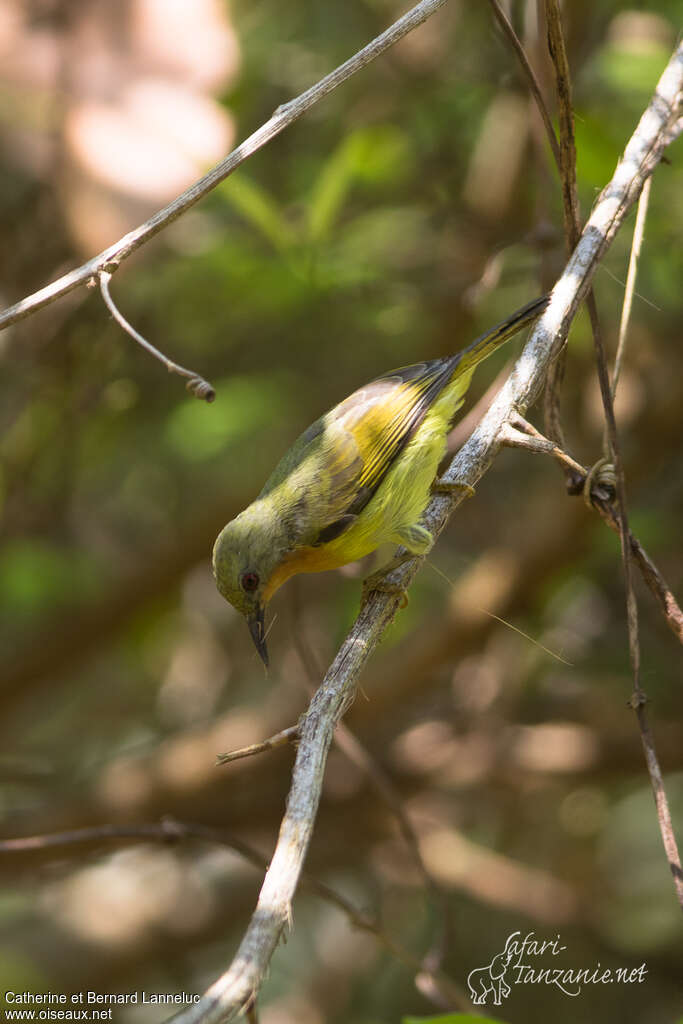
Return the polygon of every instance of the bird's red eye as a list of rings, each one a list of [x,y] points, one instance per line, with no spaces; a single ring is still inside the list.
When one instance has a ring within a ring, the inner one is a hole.
[[[240,581],[242,588],[245,592],[252,592],[257,589],[260,581],[257,573],[253,572],[247,572],[242,575]]]

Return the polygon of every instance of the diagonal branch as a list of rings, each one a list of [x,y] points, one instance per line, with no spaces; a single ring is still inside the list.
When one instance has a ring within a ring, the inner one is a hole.
[[[335,727],[353,699],[359,675],[400,606],[401,594],[372,592],[365,603],[301,721],[301,733],[288,800],[273,858],[264,880],[255,912],[230,967],[211,987],[200,1002],[185,1009],[174,1018],[175,1024],[215,1024],[235,1018],[257,995],[273,953],[286,926],[291,924],[292,904],[317,813],[326,759]],[[554,289],[549,306],[534,329],[507,382],[476,431],[452,461],[444,479],[474,485],[492,464],[498,451],[500,431],[516,410],[523,413],[539,392],[556,342],[563,340],[596,269],[666,147],[676,134],[683,88],[683,44],[674,53],[610,183],[600,195],[575,250]],[[462,491],[449,496],[440,493],[432,499],[425,514],[425,525],[437,536],[464,495]],[[407,589],[418,570],[422,560],[412,558],[390,574],[391,582]]]
[[[571,83],[568,60],[564,42],[560,10],[558,0],[545,0],[545,14],[547,26],[547,39],[555,76],[560,134],[559,155],[559,166],[561,181],[565,235],[571,251],[576,244],[580,231],[579,209],[576,176],[576,154],[571,93]]]
[[[129,825],[105,824],[40,835],[0,839],[0,855],[24,855],[49,849],[61,851],[68,847],[84,844],[133,841],[172,844],[187,840],[194,840],[223,846],[233,851],[245,861],[261,871],[267,870],[268,862],[256,849],[235,835],[200,823],[186,822],[167,816],[158,823],[141,823]],[[341,911],[352,926],[371,935],[399,962],[415,973],[416,981],[422,981],[421,990],[429,994],[436,1006],[456,1005],[465,1010],[471,1009],[471,1004],[464,991],[438,969],[431,969],[419,958],[399,943],[369,914],[356,908],[346,897],[314,876],[304,872],[301,881],[305,887],[324,901]]]
[[[543,96],[540,84],[528,58],[522,44],[509,19],[497,0],[490,0],[494,15],[498,21],[516,53],[544,125],[549,144],[559,171],[561,172],[561,160],[560,149],[550,115]]]
[[[574,249],[580,234],[580,216],[576,176],[576,155],[570,73],[563,32],[559,0],[545,0],[544,9],[547,31],[547,43],[554,71],[560,136],[560,152],[559,167],[562,196],[564,231],[568,254]],[[563,382],[566,364],[566,348],[559,352],[549,368],[544,399],[545,424],[547,436],[565,450],[566,446],[560,413],[560,390]],[[599,330],[597,310],[592,289],[586,295],[593,335]],[[565,470],[566,488],[570,491],[576,482],[571,473]]]
[[[60,278],[0,313],[0,330],[23,319],[62,296],[98,277],[100,271],[114,272],[125,259],[211,191],[243,163],[299,118],[313,106],[421,24],[448,0],[422,0],[419,3],[353,56],[299,96],[277,108],[272,117],[211,170],[165,207],[96,256]]]

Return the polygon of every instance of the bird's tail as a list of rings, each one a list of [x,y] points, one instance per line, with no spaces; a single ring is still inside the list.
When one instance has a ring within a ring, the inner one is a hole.
[[[486,358],[501,345],[522,329],[535,321],[547,307],[549,300],[549,295],[544,295],[526,305],[476,339],[472,343],[459,353],[458,367],[460,371],[471,369]]]

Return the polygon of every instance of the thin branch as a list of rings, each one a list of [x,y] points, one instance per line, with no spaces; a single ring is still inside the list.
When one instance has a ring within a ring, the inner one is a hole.
[[[645,696],[640,685],[640,651],[637,602],[633,585],[632,556],[634,552],[646,581],[659,601],[668,623],[676,635],[681,636],[681,612],[668,586],[631,533],[628,522],[624,473],[614,412],[614,398],[635,281],[637,258],[641,243],[650,184],[649,178],[643,183],[630,262],[620,333],[615,379],[610,387],[606,355],[593,289],[587,294],[587,306],[592,330],[600,388],[605,418],[605,449],[613,466],[617,509],[616,519],[620,538],[624,573],[629,650],[634,682],[632,704],[636,710],[648,769],[655,798],[659,826],[679,902],[683,910],[683,875],[654,744],[645,709]],[[575,149],[569,71],[558,0],[545,0],[548,45],[555,71],[560,123],[561,166],[565,231],[570,249],[574,247],[579,231],[579,214],[575,169],[576,153]],[[559,412],[559,390],[563,374],[565,355],[561,354],[554,366],[546,388],[546,423],[554,440],[563,441]],[[607,503],[601,501],[603,518],[610,524],[615,512],[609,507],[610,519],[604,513]],[[566,472],[569,491],[576,486],[576,479],[571,472]],[[589,493],[592,472],[587,479]],[[680,88],[678,103],[680,111]]]
[[[545,102],[539,82],[526,54],[525,50],[509,19],[497,0],[490,0],[494,15],[508,38],[517,55],[542,119],[553,156],[559,171],[561,172],[561,159],[560,150],[552,121]]]
[[[186,388],[196,397],[211,403],[215,398],[215,391],[211,384],[194,371],[186,369],[168,358],[150,343],[129,323],[118,309],[112,298],[109,288],[109,284],[112,274],[105,270],[100,270],[98,276],[101,293],[105,304],[116,321],[136,342],[157,359],[164,364],[169,372],[188,378]]]
[[[86,284],[103,270],[113,273],[126,258],[204,197],[242,164],[322,99],[421,24],[445,4],[448,0],[422,0],[419,3],[353,56],[300,95],[277,108],[272,117],[211,170],[165,207],[96,256],[60,278],[0,313],[0,330],[19,321],[78,287]]]
[[[289,743],[295,743],[299,735],[299,726],[295,725],[287,728],[275,734],[262,742],[257,743],[225,753],[216,754],[216,765],[222,766],[231,762],[268,751]]]
[[[422,963],[431,970],[437,969],[443,961],[450,932],[450,923],[445,895],[438,881],[429,870],[422,855],[417,834],[406,812],[400,795],[387,774],[364,744],[344,722],[339,722],[334,733],[333,742],[348,760],[368,778],[377,793],[397,819],[400,832],[426,888],[431,897],[436,911],[441,913],[442,924],[438,940],[423,958]],[[294,634],[296,648],[305,671],[309,678],[309,699],[315,691],[315,681],[322,673],[314,653],[307,641],[306,631],[300,623],[295,623]],[[294,604],[294,617],[299,618],[301,609],[297,589]],[[416,986],[422,991],[423,978],[418,974],[415,979]]]
[[[683,613],[672,592],[656,565],[652,561],[638,540],[631,533],[630,538],[632,555],[640,569],[645,581],[661,607],[668,626],[683,645]]]
[[[641,659],[637,603],[633,582],[633,564],[631,556],[631,533],[629,529],[624,472],[614,410],[614,390],[610,384],[606,353],[593,290],[587,294],[587,304],[592,330],[598,375],[604,413],[608,455],[614,470],[617,517],[619,528],[624,575],[629,651],[633,675],[633,691],[631,703],[636,710],[646,762],[653,790],[661,836],[674,881],[674,886],[680,906],[683,910],[683,874],[654,743],[645,708],[646,698],[641,686],[640,675]],[[567,239],[572,248],[578,235],[578,201],[576,193],[575,152],[569,75],[558,0],[544,0],[548,30],[548,44],[555,69],[560,117],[560,137],[562,164],[563,201]],[[547,393],[546,409],[556,414],[548,417],[555,430],[559,426],[559,386],[561,374],[556,374]],[[680,107],[680,87],[678,101]]]
[[[554,68],[560,133],[559,162],[563,200],[563,213],[566,238],[571,251],[578,241],[580,220],[576,178],[576,154],[571,93],[571,81],[558,0],[545,0],[545,11],[548,46]]]
[[[645,182],[638,204],[636,219],[633,236],[619,330],[617,350],[612,378],[612,399],[615,399],[625,347],[637,274],[638,264],[643,239],[649,201],[651,178]]]
[[[680,906],[683,911],[683,872],[662,775],[646,710],[646,695],[642,689],[640,676],[641,658],[637,601],[633,581],[633,569],[631,541],[632,537],[629,527],[624,473],[614,409],[615,381],[611,388],[607,360],[601,333],[590,309],[594,330],[594,338],[599,380],[605,418],[607,440],[616,478],[617,509],[624,574],[629,649],[633,678],[633,689],[630,704],[636,713],[648,772],[652,786],[661,837],[673,879],[674,887]],[[637,262],[632,255],[636,244],[640,247],[647,204],[647,193],[644,186],[639,203],[639,213],[643,213],[639,232],[637,222],[629,269],[629,278],[633,289]],[[628,314],[623,310],[619,357],[623,350]],[[628,291],[624,303],[631,304]]]
[[[576,178],[576,155],[571,94],[571,82],[558,0],[545,0],[544,5],[548,48],[554,70],[560,135],[560,155],[559,166],[562,194],[564,229],[568,255],[574,249],[580,234],[580,217]],[[544,398],[545,425],[548,436],[563,449],[567,447],[561,422],[560,407],[560,393],[566,367],[566,347],[559,352],[549,369]],[[571,490],[575,483],[570,473],[566,473],[567,489]],[[595,305],[591,289],[587,300],[589,304]]]
[[[426,865],[421,851],[417,834],[405,810],[401,796],[387,774],[369,750],[358,737],[344,722],[339,721],[335,730],[333,742],[351,764],[362,772],[397,820],[400,832],[426,888],[431,895],[436,908],[440,909],[445,901],[444,894],[439,884]],[[309,677],[308,693],[311,698],[315,691],[315,682],[323,672],[317,665],[317,660],[307,640],[305,629],[299,625],[294,629],[295,645],[304,669]],[[297,617],[301,614],[298,596],[295,600],[295,613]],[[430,962],[436,961],[432,952],[426,955]],[[443,924],[444,939],[448,928]]]
[[[232,834],[202,824],[182,822],[166,816],[160,823],[143,823],[132,825],[105,824],[34,836],[0,840],[0,854],[30,853],[46,849],[60,849],[74,845],[126,840],[171,843],[192,839],[224,846],[234,852],[258,870],[265,871],[268,867],[267,859],[250,845]],[[438,970],[429,970],[421,960],[394,940],[371,916],[360,911],[342,895],[307,872],[303,872],[301,878],[304,887],[345,914],[352,926],[371,935],[400,962],[413,971],[420,980],[420,987],[438,1007],[456,1006],[466,1010],[471,1009],[470,1001],[460,987]],[[253,1000],[251,1010],[245,1006],[245,1014],[255,1013]]]
[[[646,699],[640,680],[641,659],[637,601],[634,588],[629,525],[624,474],[605,349],[594,303],[588,307],[593,329],[594,345],[610,455],[614,470],[616,485],[616,500],[624,575],[629,651],[633,677],[633,689],[631,704],[636,711],[648,771],[654,795],[658,822],[667,859],[673,876],[674,886],[680,906],[683,911],[683,872],[674,833],[653,737],[645,709]]]
[[[356,910],[347,900],[324,884],[312,879],[304,873],[302,877],[308,889],[315,892],[329,903],[338,907],[357,928],[371,934],[398,960],[415,973],[417,987],[422,991],[439,1007],[443,1009],[459,1008],[465,1011],[472,1009],[470,1001],[462,989],[451,979],[437,969],[430,969],[424,961],[403,948],[378,926],[374,920]],[[425,978],[431,983],[425,986]]]
[[[521,448],[534,453],[546,454],[555,458],[574,475],[577,482],[577,492],[584,491],[590,476],[590,471],[541,434],[521,416],[515,414],[501,429],[500,442],[507,446]],[[661,609],[667,624],[676,638],[683,644],[683,612],[664,577],[633,533],[629,531],[630,550],[643,578]],[[606,488],[598,476],[590,484],[589,503],[601,516],[607,525],[616,533],[620,532],[619,522],[613,504],[614,491]]]
[[[588,474],[588,470],[570,456],[554,442],[546,438],[535,429],[531,424],[518,414],[514,414],[509,421],[503,426],[499,438],[500,442],[510,447],[517,447],[537,453],[550,455],[559,461],[562,465],[576,474],[585,478]]]
[[[353,732],[342,722],[338,722],[333,741],[350,761],[367,776],[378,794],[396,818],[401,835],[433,904],[434,909],[440,918],[436,939],[421,961],[421,969],[431,971],[437,969],[444,960],[447,945],[451,932],[446,896],[441,886],[424,861],[417,834],[407,814],[400,796],[389,777]],[[421,991],[422,981],[420,973],[416,977],[416,984]],[[448,1010],[447,1005],[441,1007]]]
[[[282,933],[291,920],[291,905],[312,833],[319,802],[326,759],[336,724],[353,699],[358,677],[398,609],[401,599],[400,593],[371,592],[302,719],[300,737],[289,796],[274,854],[260,893],[257,906],[233,962],[198,1003],[184,1009],[174,1018],[175,1024],[215,1024],[235,1018],[259,990],[271,958]],[[445,475],[446,480],[474,485],[493,463],[499,447],[499,431],[515,409],[523,413],[539,392],[554,348],[565,339],[570,324],[590,284],[592,276],[665,149],[676,134],[683,86],[683,44],[674,52],[608,186],[602,191],[566,268],[553,290],[549,306],[537,323],[506,384],[470,439],[453,459]],[[449,496],[441,492],[432,498],[425,513],[425,525],[436,537],[464,496],[462,489]],[[397,588],[407,589],[418,570],[422,559],[410,558],[387,576]]]
[[[630,699],[629,704],[636,714],[638,720],[646,763],[651,782],[661,837],[673,879],[675,889],[681,909],[683,909],[683,871],[672,822],[670,810],[664,787],[662,775],[655,749],[654,738],[651,731],[646,710],[646,696],[640,688],[634,687],[634,691]]]

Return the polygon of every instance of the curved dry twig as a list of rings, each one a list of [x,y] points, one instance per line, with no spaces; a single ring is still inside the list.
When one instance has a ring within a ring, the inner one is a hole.
[[[218,185],[242,164],[322,99],[356,73],[361,70],[437,11],[448,0],[422,0],[419,3],[353,56],[297,97],[279,107],[267,121],[211,170],[165,207],[96,256],[52,283],[23,299],[0,313],[0,330],[23,319],[80,286],[86,285],[103,270],[113,273],[123,261],[160,231],[184,213]]]
[[[164,364],[169,372],[188,378],[186,388],[196,397],[210,403],[214,401],[216,393],[212,385],[202,377],[194,371],[185,368],[171,360],[149,342],[127,321],[114,302],[109,289],[109,284],[112,274],[106,270],[99,270],[98,277],[101,294],[106,305],[113,317],[125,332],[129,334],[137,343],[157,359]]]
[[[199,1001],[174,1017],[175,1024],[215,1024],[235,1018],[257,993],[283,930],[291,923],[292,904],[317,813],[326,759],[336,724],[353,699],[358,677],[399,607],[401,594],[371,592],[301,721],[301,732],[288,800],[273,858],[261,889],[257,906],[232,964]],[[565,339],[570,323],[590,285],[593,274],[663,152],[679,129],[683,84],[683,44],[673,54],[608,186],[601,193],[571,258],[553,290],[549,306],[537,324],[504,387],[473,435],[451,462],[444,479],[474,485],[492,464],[499,448],[501,429],[515,411],[523,413],[539,392],[554,348]],[[464,494],[435,495],[425,512],[425,525],[438,536]],[[408,588],[420,566],[421,559],[410,558],[388,576],[397,589]]]

